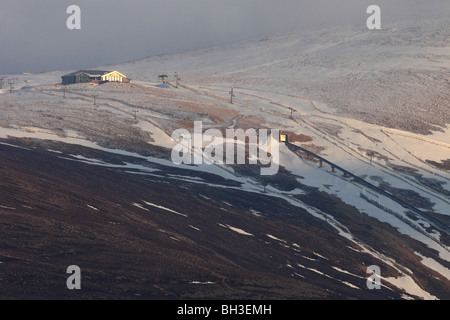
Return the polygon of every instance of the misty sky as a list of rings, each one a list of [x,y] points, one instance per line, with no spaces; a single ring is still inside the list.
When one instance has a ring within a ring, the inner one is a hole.
[[[369,5],[376,4],[382,8],[382,22],[386,24],[400,20],[410,19],[414,21],[423,17],[450,15],[450,0],[228,0],[36,0],[0,0],[0,74],[15,74],[25,72],[39,72],[88,68],[109,64],[118,63],[164,53],[171,53],[206,47],[301,28],[319,27],[326,25],[360,24],[364,27],[368,16],[365,11]],[[66,23],[69,16],[66,12],[67,7],[74,4],[81,8],[81,30],[67,30]]]

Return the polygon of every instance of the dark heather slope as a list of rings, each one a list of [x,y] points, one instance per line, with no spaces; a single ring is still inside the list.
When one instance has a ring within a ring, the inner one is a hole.
[[[175,179],[173,175],[182,175],[181,170],[166,168],[153,175],[133,174],[120,169],[96,166],[72,160],[70,154],[107,159],[109,154],[96,150],[46,141],[25,140],[4,141],[21,147],[0,144],[0,299],[400,299],[403,292],[386,282],[381,290],[367,290],[367,265],[380,265],[384,276],[397,276],[396,270],[369,254],[360,252],[358,246],[341,236],[330,225],[282,199],[235,189],[236,183],[212,176],[202,178],[223,186],[217,187]],[[423,271],[417,262],[417,267],[409,265],[425,288],[438,297],[448,297],[448,283],[436,280],[434,274]],[[383,239],[401,243],[392,249],[400,262],[411,262],[413,255],[404,249],[402,238],[390,229],[386,229]],[[357,224],[350,226],[370,244],[372,237],[375,246],[380,237],[371,235],[386,226],[367,217],[373,229]],[[80,266],[82,274],[82,290],[68,291],[66,268],[71,265]],[[348,220],[353,213],[350,209],[332,199],[322,209]],[[321,194],[312,192],[310,202],[320,204]],[[389,251],[388,246],[384,244],[381,250]],[[61,150],[57,154],[46,149]],[[120,162],[117,155],[113,162]]]

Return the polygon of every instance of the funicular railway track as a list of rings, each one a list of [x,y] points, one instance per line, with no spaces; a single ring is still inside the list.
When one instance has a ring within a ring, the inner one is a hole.
[[[403,200],[397,197],[391,193],[380,188],[334,163],[308,150],[297,145],[293,144],[288,141],[288,136],[286,136],[285,144],[287,148],[298,156],[301,157],[297,152],[298,151],[302,152],[308,156],[319,160],[321,166],[325,164],[329,165],[332,169],[333,172],[339,171],[343,173],[344,177],[351,178],[356,182],[370,189],[383,196],[387,197],[407,209],[421,217],[430,223],[433,227],[442,232],[450,235],[449,227],[442,222],[430,215],[415,207]]]

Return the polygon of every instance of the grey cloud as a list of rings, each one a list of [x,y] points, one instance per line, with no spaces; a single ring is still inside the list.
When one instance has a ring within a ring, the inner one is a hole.
[[[371,3],[382,6],[383,20],[388,23],[400,19],[414,19],[436,15],[448,16],[450,12],[450,3],[446,0],[374,0],[315,0],[168,0],[164,1],[132,0],[127,1],[119,0],[2,0],[2,9],[0,13],[0,73],[37,72],[86,68],[140,58],[158,54],[177,52],[220,44],[305,27],[315,27],[336,24],[365,24],[366,15],[365,10]],[[82,29],[75,31],[66,29],[66,8],[72,4],[80,5],[82,12]]]

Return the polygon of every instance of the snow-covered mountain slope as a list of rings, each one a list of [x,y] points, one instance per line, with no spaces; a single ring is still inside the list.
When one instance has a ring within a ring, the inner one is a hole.
[[[88,181],[81,168],[87,166],[86,172],[107,172],[134,190],[137,176],[152,182],[145,186],[151,190],[164,186],[181,197],[138,198],[118,192],[121,206],[128,204],[125,224],[135,224],[138,219],[135,215],[159,210],[174,214],[172,240],[192,251],[192,255],[202,254],[193,249],[197,245],[230,264],[220,275],[202,265],[205,276],[200,283],[222,283],[210,291],[209,297],[220,296],[229,281],[233,282],[233,265],[243,273],[255,270],[270,256],[264,276],[274,281],[272,270],[280,268],[287,277],[281,283],[284,298],[291,289],[284,281],[295,281],[294,286],[313,285],[302,297],[397,297],[447,298],[450,286],[450,144],[448,80],[450,65],[450,44],[445,30],[449,20],[435,20],[411,24],[399,24],[374,32],[361,28],[346,28],[297,32],[182,54],[160,56],[103,68],[117,70],[132,78],[133,84],[74,85],[60,86],[60,73],[10,76],[17,84],[11,93],[5,88],[0,94],[0,141],[6,163],[13,163],[6,155],[12,149],[28,150],[15,156],[30,159],[35,151],[59,166],[67,166],[72,174]],[[175,165],[169,158],[175,143],[171,138],[172,131],[182,128],[192,130],[194,121],[202,121],[205,128],[279,129],[288,134],[290,143],[308,150],[332,163],[322,163],[302,152],[293,152],[288,145],[280,144],[280,172],[273,177],[262,177],[252,165]],[[383,265],[385,291],[370,294],[365,287],[367,265]],[[0,211],[9,217],[20,207],[20,183],[4,184],[2,190],[14,185],[14,193],[0,195]],[[95,202],[82,207],[87,211],[111,204],[105,193],[98,191]],[[150,230],[167,230],[163,220],[147,217]],[[230,253],[238,240],[226,241],[229,234],[246,239],[235,255]],[[208,239],[192,230],[208,230],[212,235],[220,229],[220,240]],[[171,86],[159,85],[157,76],[169,72]],[[210,202],[206,211],[199,210],[199,199]],[[172,75],[175,71],[182,77],[177,90]],[[234,87],[234,104],[229,103],[229,89]],[[46,167],[39,162],[37,182]],[[158,253],[172,247],[162,241]],[[163,258],[164,263],[181,263],[174,258]],[[263,243],[280,245],[280,251],[267,247]],[[354,177],[342,174],[336,167],[348,170]],[[7,254],[0,250],[0,256],[15,256],[12,248]],[[106,183],[104,177],[93,177],[102,186]],[[190,288],[188,298],[200,293]],[[255,256],[245,257],[246,252],[255,252]]]
[[[450,122],[448,107],[449,102],[450,42],[447,31],[450,20],[444,19],[405,22],[383,26],[382,30],[370,31],[364,26],[346,27],[299,31],[288,34],[268,36],[261,39],[174,55],[163,55],[116,66],[133,78],[141,80],[154,80],[158,74],[178,72],[186,84],[190,83],[210,87],[219,87],[225,95],[230,87],[260,90],[302,96],[326,103],[340,112],[346,112],[363,120],[400,129],[424,133],[440,129]]]

